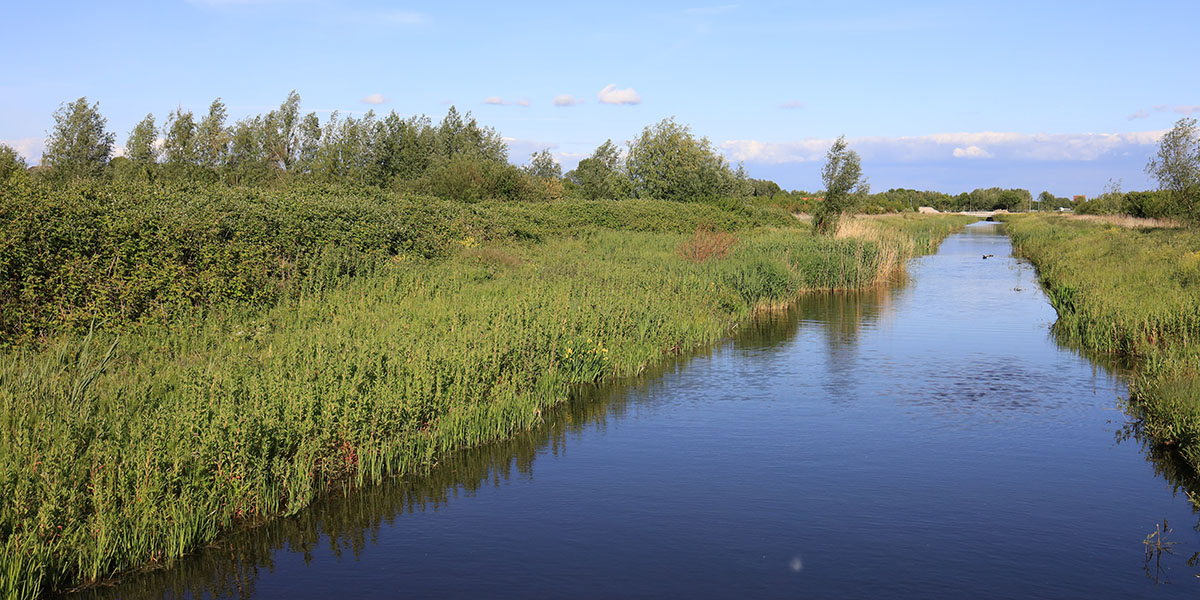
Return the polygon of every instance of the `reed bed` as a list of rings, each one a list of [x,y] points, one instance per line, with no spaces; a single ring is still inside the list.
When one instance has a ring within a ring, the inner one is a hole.
[[[1057,332],[1088,349],[1131,356],[1140,359],[1131,384],[1131,411],[1157,447],[1172,449],[1195,470],[1200,470],[1200,232],[1193,229],[1129,226],[1123,222],[1056,216],[1009,216],[1004,219],[1018,253],[1034,262],[1043,286],[1058,313]],[[1200,506],[1200,495],[1192,498]]]
[[[427,469],[448,451],[487,444],[540,425],[545,410],[564,401],[573,386],[640,372],[667,356],[715,342],[758,307],[786,302],[807,290],[860,288],[878,281],[887,238],[818,238],[788,217],[786,228],[751,224],[745,214],[718,215],[721,230],[738,229],[738,244],[699,263],[679,255],[697,224],[655,226],[645,214],[670,214],[669,203],[630,205],[643,221],[630,221],[617,210],[579,203],[548,211],[495,206],[491,228],[509,227],[505,235],[451,237],[441,258],[382,259],[367,273],[281,295],[268,306],[221,304],[131,326],[77,333],[70,328],[0,354],[0,597],[27,598],[101,581],[130,568],[169,563],[235,526],[298,512],[332,486],[357,486]],[[519,235],[511,231],[546,232],[574,219],[592,224],[567,236]],[[936,217],[905,228],[935,238],[952,222]],[[614,231],[613,223],[642,226],[648,231]]]

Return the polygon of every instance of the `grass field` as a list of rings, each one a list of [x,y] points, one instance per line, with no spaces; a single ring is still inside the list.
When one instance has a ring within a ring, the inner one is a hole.
[[[412,239],[427,239],[428,253],[379,251],[377,245],[346,243],[358,253],[348,259],[371,268],[335,272],[324,285],[283,286],[265,300],[190,302],[157,318],[108,319],[102,329],[87,333],[76,320],[49,320],[21,330],[0,359],[0,596],[22,598],[100,581],[126,569],[169,562],[237,525],[297,512],[333,485],[356,486],[427,468],[447,451],[501,440],[540,424],[543,411],[565,400],[572,386],[639,372],[671,355],[715,342],[753,311],[786,303],[807,290],[858,288],[874,284],[914,252],[925,251],[969,217],[873,220],[839,238],[813,237],[808,226],[782,214],[659,202],[572,203],[543,206],[409,206],[416,215],[436,208],[459,218],[434,237],[416,229]],[[269,264],[283,236],[265,236],[259,264]],[[318,198],[291,210],[302,213],[314,203],[337,214],[337,204]],[[80,298],[113,282],[91,277]],[[311,248],[282,246],[294,256],[317,256]],[[319,280],[322,270],[296,275],[301,282]],[[234,213],[247,208],[223,195]],[[107,261],[81,254],[81,265]],[[287,280],[268,274],[261,286]],[[237,274],[242,262],[221,262]],[[275,206],[257,197],[251,206]],[[203,243],[220,249],[219,236]]]

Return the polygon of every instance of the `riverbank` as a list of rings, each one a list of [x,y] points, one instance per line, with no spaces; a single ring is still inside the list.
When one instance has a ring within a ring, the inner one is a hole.
[[[70,330],[41,335],[37,346],[17,346],[0,356],[0,474],[0,535],[3,542],[0,590],[6,597],[26,597],[101,581],[128,568],[170,562],[234,526],[297,512],[332,485],[356,486],[427,468],[444,452],[503,439],[539,424],[543,410],[565,400],[571,386],[639,372],[669,355],[714,342],[758,308],[783,303],[807,290],[859,288],[878,282],[885,255],[916,252],[917,242],[892,250],[880,239],[814,237],[806,225],[773,226],[789,217],[666,202],[578,203],[542,206],[438,207],[461,215],[428,244],[429,254],[365,251],[342,262],[371,265],[349,276],[338,270],[332,284],[287,288],[258,305],[208,305],[85,335]],[[897,221],[890,238],[935,241],[966,222],[961,217]],[[337,202],[328,202],[329,222],[346,222]],[[216,250],[227,231],[208,238]],[[414,202],[405,214],[426,214]],[[315,267],[310,282],[329,270]],[[212,279],[197,276],[197,290]],[[271,252],[255,254],[269,265]],[[357,228],[344,226],[350,240]]]
[[[1090,350],[1136,357],[1139,363],[1131,385],[1131,412],[1158,449],[1173,451],[1196,471],[1200,471],[1200,232],[1165,223],[1119,223],[1058,216],[1006,216],[1004,220],[1018,252],[1036,265],[1040,279],[1060,318],[1054,327],[1060,334]],[[1192,494],[1191,500],[1200,506],[1200,498]]]

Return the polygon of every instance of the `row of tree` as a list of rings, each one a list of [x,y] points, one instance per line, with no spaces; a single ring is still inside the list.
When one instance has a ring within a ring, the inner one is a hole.
[[[644,129],[623,152],[609,140],[565,176],[547,149],[533,154],[529,164],[521,170],[508,162],[507,144],[493,128],[480,126],[470,114],[462,115],[453,106],[438,124],[425,116],[402,117],[393,112],[381,118],[371,111],[360,117],[332,115],[323,122],[316,113],[300,114],[300,96],[293,91],[278,109],[229,123],[227,107],[217,98],[203,116],[178,108],[160,125],[150,113],[130,131],[122,156],[113,158],[116,141],[98,107],[84,98],[62,105],[54,115],[55,124],[48,137],[39,176],[56,182],[95,178],[221,181],[239,185],[301,180],[328,183],[404,188],[469,200],[490,197],[513,199],[534,196],[560,196],[566,191],[592,199],[638,197],[685,201],[750,195],[752,191],[741,168],[734,169],[707,139],[694,136],[689,128],[669,119]],[[3,164],[24,166],[12,149],[0,149],[11,154]]]
[[[145,178],[221,179],[235,184],[256,183],[283,176],[302,177],[318,181],[384,186],[396,180],[415,180],[440,163],[461,157],[507,164],[507,146],[498,133],[452,107],[438,125],[425,116],[402,118],[393,112],[381,119],[371,112],[359,118],[342,117],[335,112],[323,124],[316,113],[300,114],[300,96],[293,91],[277,110],[227,123],[227,109],[220,99],[213,101],[206,114],[198,118],[191,112],[176,108],[159,128],[153,114],[148,114],[129,134],[123,156],[111,160],[116,136],[106,131],[106,124],[97,104],[89,105],[85,97],[64,105],[55,114],[42,163],[56,180],[102,177],[106,172],[118,177]]]

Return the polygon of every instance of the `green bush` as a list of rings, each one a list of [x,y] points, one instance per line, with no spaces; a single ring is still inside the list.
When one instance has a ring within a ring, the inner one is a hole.
[[[1166,193],[1153,191],[1149,192],[1128,192],[1122,197],[1121,212],[1138,218],[1167,218],[1173,216],[1175,212],[1169,202]]]

